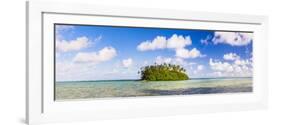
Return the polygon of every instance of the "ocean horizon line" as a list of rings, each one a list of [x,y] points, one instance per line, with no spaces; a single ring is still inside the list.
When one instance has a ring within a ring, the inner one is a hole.
[[[97,82],[112,81],[143,81],[140,79],[112,79],[108,80],[80,80],[66,81],[54,81],[56,82],[60,82],[58,83],[65,82]],[[254,78],[252,77],[203,77],[201,78],[191,78],[188,80],[192,80],[207,79],[224,79],[239,78]]]

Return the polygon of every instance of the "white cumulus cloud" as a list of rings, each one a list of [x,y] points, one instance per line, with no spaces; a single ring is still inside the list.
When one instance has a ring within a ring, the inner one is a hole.
[[[183,49],[176,49],[176,56],[180,58],[194,58],[203,56],[200,51],[195,48],[194,48],[191,50],[186,49],[182,48]]]
[[[192,42],[190,36],[187,36],[185,37],[181,35],[174,34],[169,38],[167,39],[166,37],[162,36],[158,36],[151,41],[148,40],[141,43],[137,46],[137,49],[140,51],[146,51],[160,49],[170,48],[171,49],[177,49],[184,48],[184,47],[192,44]]]
[[[243,65],[241,66],[246,65],[250,65],[251,63],[251,61],[249,60],[235,60],[234,64],[235,63],[237,65]]]
[[[253,38],[253,34],[252,33],[248,33],[232,32],[221,32],[219,31],[214,33],[214,36],[212,40],[214,44],[225,43],[223,44],[228,44],[232,46],[242,46],[247,45],[251,42]]]
[[[133,64],[133,60],[130,58],[122,60],[122,63],[123,67],[127,68],[131,66]]]
[[[62,52],[77,51],[84,48],[88,47],[88,46],[90,43],[89,39],[86,37],[78,37],[77,39],[68,41],[64,40],[61,41],[59,40],[56,41],[56,48],[57,52]]]
[[[183,37],[182,35],[178,35],[174,34],[175,35],[171,35],[173,36],[167,40],[167,48],[178,49],[184,48],[184,47],[192,44],[192,42],[190,36]]]
[[[212,67],[210,68],[216,71],[220,71],[231,72],[233,71],[233,68],[231,64],[227,62],[213,61],[212,57],[209,61],[209,65]]]
[[[211,58],[209,61],[210,68],[214,71],[214,75],[218,76],[231,77],[248,77],[252,76],[252,63],[251,61],[247,59],[243,60],[239,59],[235,61],[232,63],[220,61],[215,61]]]
[[[198,71],[202,71],[204,68],[204,66],[202,65],[198,65],[197,68]]]
[[[84,63],[82,62],[97,63],[107,61],[111,59],[117,55],[117,54],[116,50],[112,47],[104,47],[104,48],[97,52],[80,52],[74,57],[73,61],[76,62],[80,62]]]
[[[167,45],[166,38],[162,36],[157,36],[154,40],[150,41],[145,41],[138,45],[137,48],[139,51],[146,51],[151,50],[162,49],[166,48],[166,43]]]
[[[191,37],[189,36],[185,36],[174,34],[169,38],[167,38],[163,36],[158,36],[154,39],[151,41],[145,41],[141,43],[137,46],[137,50],[141,51],[145,51],[161,49],[170,49],[174,50],[176,54],[174,55],[178,58],[183,58],[187,59],[188,58],[192,58],[203,57],[203,56],[199,50],[195,48],[194,48],[191,50],[186,49],[185,47],[191,45],[192,43]]]
[[[240,59],[240,55],[239,57],[236,53],[226,53],[228,54],[224,54],[223,58],[226,60],[231,60],[231,61]]]

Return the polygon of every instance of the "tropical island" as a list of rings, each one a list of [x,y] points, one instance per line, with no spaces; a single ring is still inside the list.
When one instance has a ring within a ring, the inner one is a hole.
[[[184,80],[188,80],[189,78],[187,74],[185,73],[186,71],[184,68],[179,65],[169,64],[163,63],[165,64],[156,64],[143,67],[142,67],[138,73],[141,75],[141,80],[152,81],[173,81]]]

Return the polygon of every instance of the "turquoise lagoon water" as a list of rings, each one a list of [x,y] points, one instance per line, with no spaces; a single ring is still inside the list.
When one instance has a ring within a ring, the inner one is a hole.
[[[183,81],[151,81],[125,80],[113,80],[91,81],[82,81],[60,82],[56,82],[55,95],[56,100],[82,99],[100,98],[113,97],[125,97],[148,96],[175,95],[205,94],[220,93],[231,93],[252,92],[253,88],[252,87],[252,78],[203,78],[201,79],[194,79]]]

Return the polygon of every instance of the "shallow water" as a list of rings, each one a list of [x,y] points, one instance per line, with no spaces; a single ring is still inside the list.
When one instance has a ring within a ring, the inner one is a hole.
[[[194,79],[183,81],[157,81],[149,82],[145,81],[129,80],[115,80],[93,81],[84,81],[62,82],[57,82],[55,92],[56,100],[82,99],[96,98],[115,97],[125,97],[148,96],[173,95],[179,95],[200,94],[223,93],[231,93],[248,92],[252,92],[252,78],[207,78],[205,79]]]

